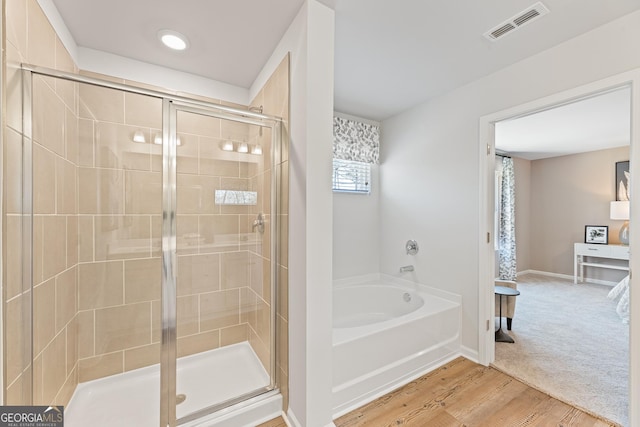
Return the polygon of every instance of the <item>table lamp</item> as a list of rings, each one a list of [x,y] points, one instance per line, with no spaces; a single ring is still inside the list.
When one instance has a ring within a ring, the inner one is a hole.
[[[619,232],[619,236],[620,242],[624,245],[629,245],[629,200],[626,201],[614,201],[610,202],[610,219],[615,220],[623,220],[625,221],[622,227]]]

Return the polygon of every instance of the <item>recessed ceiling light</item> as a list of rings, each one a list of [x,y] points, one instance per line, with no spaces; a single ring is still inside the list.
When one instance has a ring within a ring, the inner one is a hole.
[[[187,49],[189,45],[188,40],[186,36],[178,32],[170,30],[161,30],[157,32],[158,37],[164,45],[174,50],[183,50]]]

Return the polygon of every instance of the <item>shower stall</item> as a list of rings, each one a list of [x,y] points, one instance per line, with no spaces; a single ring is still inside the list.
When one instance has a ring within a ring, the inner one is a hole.
[[[5,294],[5,403],[11,398],[24,404],[65,406],[65,426],[183,426],[279,395],[280,371],[278,332],[279,313],[281,261],[280,234],[283,163],[282,118],[263,114],[261,108],[233,106],[175,95],[126,83],[23,65],[22,76],[23,118],[21,164],[21,198],[13,212],[6,210],[6,223],[15,240],[3,239],[5,252],[10,249],[21,262],[4,273],[21,278],[12,297]]]

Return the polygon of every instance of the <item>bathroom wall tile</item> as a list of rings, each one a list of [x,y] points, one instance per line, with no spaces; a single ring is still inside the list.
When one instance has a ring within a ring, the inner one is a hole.
[[[240,162],[225,156],[226,153],[221,150],[221,146],[222,140],[216,138],[202,137],[199,138],[199,170],[201,175],[215,176],[240,177]]]
[[[43,402],[54,402],[55,397],[64,384],[66,377],[66,337],[64,333],[59,333],[47,347],[43,352],[42,357],[42,362],[43,376],[42,378]]]
[[[56,173],[55,169],[56,165],[55,156],[52,152],[39,145],[34,143],[33,146],[33,212],[39,214],[52,214],[56,213],[55,209],[56,197],[55,185]]]
[[[72,73],[76,72],[77,68],[71,56],[60,39],[56,36],[56,47],[55,51],[56,61],[56,69],[67,72]],[[71,105],[70,103],[70,108],[76,104],[73,101]]]
[[[239,122],[224,119],[220,121],[221,125],[220,136],[225,139],[230,139],[234,141],[249,142],[250,130],[251,125]],[[201,135],[208,136],[216,136],[218,135],[211,134],[201,133]]]
[[[257,330],[257,317],[258,297],[253,290],[247,287],[240,288],[240,323],[246,323],[255,330]]]
[[[77,268],[75,267],[65,271],[56,277],[55,282],[55,327],[56,333],[61,332],[75,316],[77,312],[77,296],[78,292],[77,279]]]
[[[239,252],[221,253],[221,289],[228,289],[244,287],[248,286],[250,282],[251,255],[246,251]]]
[[[124,262],[125,300],[125,304],[157,300],[161,299],[161,291],[162,271],[161,267],[162,263],[160,258],[154,258],[152,259],[145,259],[129,260]]]
[[[37,355],[39,356],[34,357],[32,369],[32,373],[33,377],[32,381],[33,385],[33,394],[32,398],[33,400],[32,404],[39,405],[43,405],[43,367],[42,354]]]
[[[264,345],[268,348],[270,341],[272,333],[273,327],[270,316],[271,309],[270,305],[259,299],[258,301],[257,320],[257,328],[256,332],[258,336]]]
[[[23,0],[7,0],[5,3],[6,40],[22,52],[26,53],[27,49],[27,3]]]
[[[124,171],[120,170],[87,168],[83,167],[78,169],[79,192],[79,214],[120,214],[124,213],[124,199],[123,195],[124,183]]]
[[[5,137],[3,147],[3,167],[4,171],[3,175],[4,207],[6,213],[13,213],[17,214],[21,212],[22,204],[22,136],[9,128],[5,128]]]
[[[78,216],[78,244],[79,262],[90,262],[94,261],[94,216]]]
[[[247,324],[239,324],[241,325],[233,326],[228,328],[224,328],[220,330],[220,346],[222,347],[246,341],[248,340],[248,329]]]
[[[280,174],[280,199],[279,212],[282,214],[287,214],[289,210],[289,162],[288,161],[281,163],[278,167]]]
[[[24,56],[18,51],[14,45],[10,43],[6,43],[6,50],[5,56],[6,60],[5,73],[5,90],[6,108],[4,112],[7,126],[18,132],[22,131],[22,76],[20,66],[24,61]],[[4,21],[8,23],[9,19]],[[14,0],[10,1],[15,4]]]
[[[193,295],[221,290],[220,289],[220,255],[216,254],[207,254],[203,255],[186,255],[177,257],[177,296]]]
[[[45,216],[42,218],[43,226],[43,234],[45,237],[43,240],[43,278],[46,279],[52,277],[66,269],[66,251],[67,247],[66,240],[67,236],[66,227],[66,217],[62,216]]]
[[[220,137],[220,119],[186,112],[178,111],[177,118],[177,127],[181,133],[213,137]]]
[[[199,232],[199,219],[197,215],[177,215],[176,231],[177,235],[177,254],[180,255],[198,253],[199,244],[204,242],[204,237]]]
[[[278,327],[276,336],[279,355],[278,365],[287,372],[288,370],[288,322],[281,316],[277,316],[277,327]]]
[[[71,375],[73,371],[76,367],[78,359],[78,334],[77,311],[76,314],[71,322],[70,321],[65,330],[66,334],[66,369],[67,375]]]
[[[27,47],[27,58],[29,63],[51,68],[55,68],[55,44],[56,36],[54,31],[40,7],[36,2],[28,2],[27,9],[28,28]]]
[[[269,373],[271,369],[270,356],[268,348],[264,344],[253,330],[249,329],[249,342],[252,348],[258,357],[264,369]]]
[[[95,134],[94,129],[95,122],[90,119],[78,119],[78,159],[77,161],[79,166],[94,167],[94,152],[95,154],[94,137]]]
[[[150,215],[151,225],[151,236],[152,234],[151,243],[151,256],[155,258],[156,257],[162,257],[162,215]]]
[[[126,216],[97,216],[94,218],[95,226],[95,257],[97,261],[115,259],[125,259],[149,257],[151,252],[151,220],[149,216],[140,216],[128,215]]]
[[[129,349],[124,351],[124,372],[160,363],[160,344],[157,343]]]
[[[139,303],[105,308],[96,310],[95,317],[95,329],[96,341],[95,346],[97,355],[152,343],[151,342],[151,303]]]
[[[28,295],[14,298],[4,305],[5,345],[5,378],[6,384],[10,384],[18,378],[24,369],[26,359],[30,359],[30,355],[24,354],[23,337],[29,325],[24,325],[23,318],[23,311],[27,302]]]
[[[79,311],[77,315],[77,319],[76,323],[77,327],[78,357],[80,359],[91,357],[95,355],[94,349],[95,337],[95,327],[94,318],[95,310],[88,310],[86,311]]]
[[[124,93],[125,111],[125,123],[134,126],[160,129],[162,126],[162,100],[154,97],[130,93]]]
[[[77,167],[72,163],[60,157],[56,157],[56,182],[57,214],[77,214]]]
[[[77,376],[77,369],[75,369],[67,378],[65,382],[60,390],[54,400],[55,405],[61,405],[66,407],[70,401],[74,393],[78,383]]]
[[[181,296],[177,298],[177,304],[176,308],[177,312],[177,333],[178,337],[181,337],[195,334],[199,332],[199,299],[197,295]]]
[[[248,266],[249,274],[249,282],[250,286],[254,291],[257,295],[264,299],[267,299],[263,292],[264,286],[263,282],[265,274],[264,270],[269,268],[268,261],[267,263],[263,262],[263,258],[251,252],[250,257],[250,262]],[[269,278],[267,274],[267,284],[270,282]]]
[[[287,413],[289,406],[289,391],[288,370],[280,369],[278,370],[279,376],[278,383],[283,399],[283,413]]]
[[[179,174],[198,174],[198,164],[199,160],[198,149],[199,151],[198,142],[198,138],[196,135],[179,133],[178,136],[181,142],[181,145],[177,147],[176,169]]]
[[[78,375],[78,380],[80,383],[89,381],[96,379],[105,377],[123,372],[123,352],[120,351],[112,353],[99,355],[94,357],[79,360]]]
[[[83,264],[79,264],[78,269],[78,306],[79,310],[85,310],[106,307],[123,304],[123,263],[120,261],[113,261],[109,262],[99,262]]]
[[[24,375],[20,375],[17,379],[7,385],[3,404],[9,406],[20,406],[28,404],[28,400],[24,398],[27,396],[30,398],[32,397],[32,393],[24,389],[30,386]]]
[[[67,216],[66,218],[67,228],[66,226],[67,233],[66,240],[67,246],[66,250],[67,256],[67,268],[70,268],[78,263],[78,250],[79,246],[78,239],[78,217],[74,215],[75,216]]]
[[[21,227],[22,225],[21,216],[13,215],[6,215],[4,218],[6,226],[4,236],[6,248],[4,252],[4,271],[5,275],[4,290],[4,297],[7,301],[22,293],[22,270],[21,266],[22,252],[22,238]]]
[[[94,124],[95,130],[95,161],[96,167],[139,170],[149,171],[151,166],[150,148],[152,144],[150,143],[151,135],[148,129],[120,124],[114,123],[97,122]],[[143,143],[134,142],[133,138],[136,132],[141,132],[147,142]]]
[[[199,218],[199,234],[205,240],[200,246],[200,253],[206,253],[234,251],[238,249],[239,215],[201,215]]]
[[[63,102],[55,93],[53,89],[55,82],[52,78],[46,78],[39,76],[34,76],[33,81],[33,140],[59,155],[64,157],[65,153],[65,138],[64,134],[66,121],[65,116],[65,107]]]
[[[151,326],[152,330],[152,334],[151,338],[153,343],[161,343],[162,326],[161,307],[160,301],[155,300],[151,302],[152,310],[152,315],[151,320],[152,324]]]
[[[162,173],[131,171],[126,171],[125,180],[125,212],[128,214],[162,214]]]
[[[278,314],[282,316],[284,320],[288,320],[288,291],[289,293],[288,284],[288,269],[284,268],[283,266],[279,265],[278,286],[278,303],[277,308]]]
[[[94,78],[104,80],[115,83],[126,83],[126,80],[121,78],[116,77],[100,73],[84,70],[78,70],[78,74],[85,76]]]
[[[182,357],[214,349],[220,347],[220,339],[218,330],[206,332],[178,338],[177,345],[177,357]]]
[[[44,254],[43,250],[45,237],[43,227],[43,216],[37,215],[32,216],[33,240],[33,281],[34,285],[40,284],[43,280],[43,272]]]
[[[280,232],[280,244],[279,263],[285,267],[288,267],[288,246],[289,230],[288,215],[279,215],[279,224],[278,228]]]
[[[154,144],[150,144],[151,166],[151,170],[155,172],[163,172],[163,163],[162,159],[163,149],[162,145]],[[161,135],[162,132],[161,129],[151,129],[151,136],[153,139],[157,135]],[[178,167],[178,171],[180,170]]]
[[[216,177],[203,176],[183,174],[178,174],[177,179],[177,214],[212,214],[219,213],[220,209],[215,203],[215,190],[220,188],[220,179]]]
[[[78,162],[79,130],[79,125],[77,115],[68,109],[65,109],[65,147],[66,159],[77,166]]]
[[[82,83],[79,87],[79,114],[80,118],[92,119],[104,122],[108,122],[124,124],[124,93],[121,91]]]
[[[240,302],[238,289],[229,290],[203,294],[200,295],[200,319],[201,331],[217,329],[236,325],[240,322],[239,310]]]
[[[33,299],[33,354],[38,355],[55,336],[55,307],[53,302],[55,301],[55,280],[51,279],[34,288]]]

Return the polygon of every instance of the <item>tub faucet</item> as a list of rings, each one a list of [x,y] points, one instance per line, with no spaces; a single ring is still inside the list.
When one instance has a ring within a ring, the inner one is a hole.
[[[409,272],[413,272],[414,270],[414,266],[412,265],[406,265],[408,266],[404,266],[400,267],[400,273]]]

